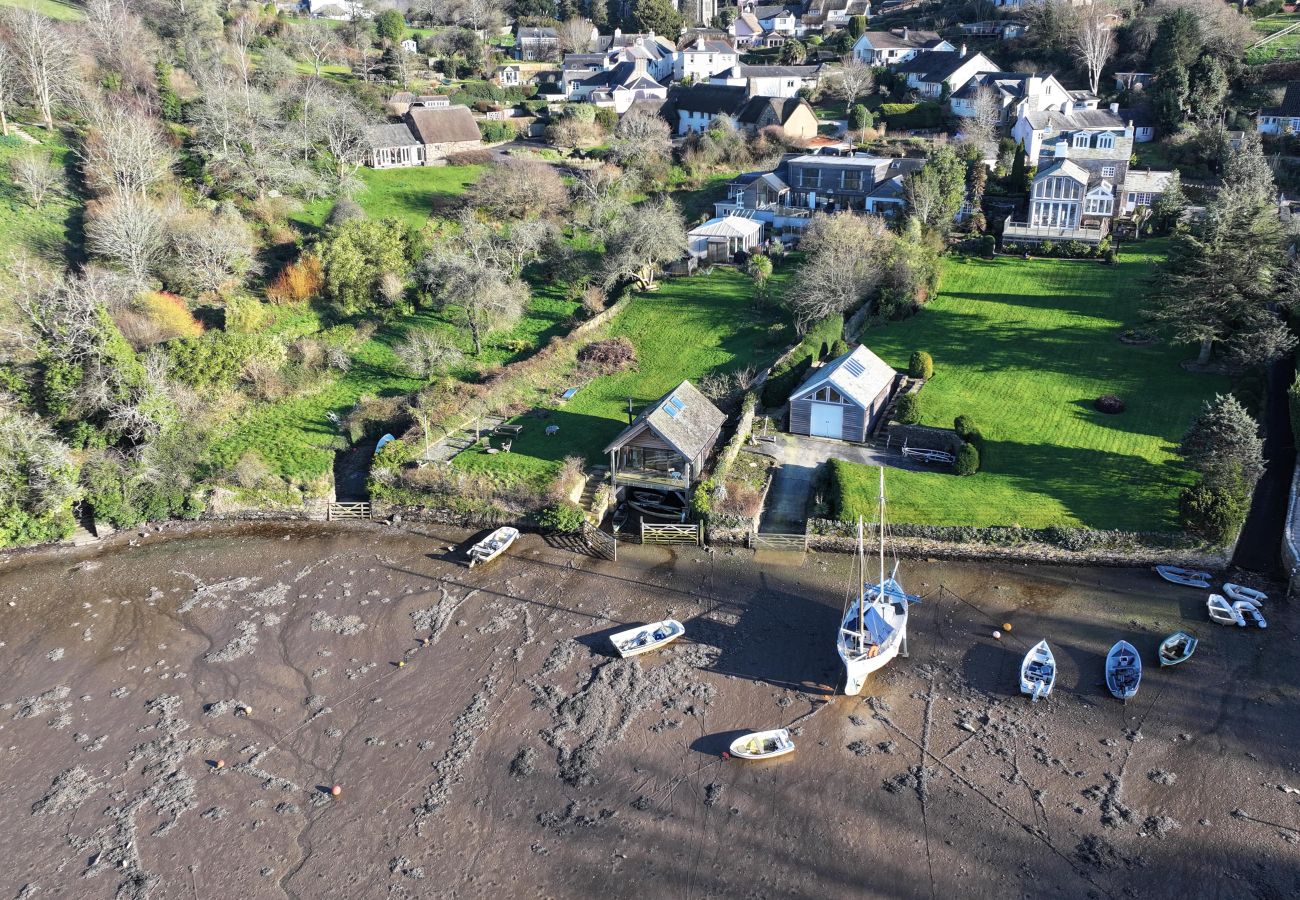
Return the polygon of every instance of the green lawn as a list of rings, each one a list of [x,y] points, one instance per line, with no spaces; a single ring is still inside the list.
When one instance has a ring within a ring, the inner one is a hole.
[[[1247,64],[1254,65],[1297,58],[1300,54],[1300,30],[1283,36],[1260,47],[1248,51],[1246,57]],[[1254,21],[1252,25],[1259,38],[1275,33],[1300,21],[1300,13],[1282,13]]]
[[[974,477],[890,471],[891,521],[917,524],[1042,527],[1060,525],[1141,531],[1176,531],[1176,496],[1189,479],[1174,455],[1174,446],[1208,397],[1229,387],[1226,378],[1188,374],[1178,364],[1193,355],[1188,347],[1133,347],[1116,341],[1118,332],[1139,322],[1139,308],[1159,243],[1147,243],[1148,255],[1126,251],[1117,267],[1085,261],[947,258],[940,295],[912,319],[867,330],[863,341],[891,365],[904,369],[914,349],[933,353],[936,375],[921,391],[922,424],[950,427],[957,414],[971,415],[985,437],[984,469]],[[863,470],[856,503],[844,515],[871,514],[875,491],[870,470]],[[1108,392],[1124,398],[1128,411],[1114,417],[1094,411],[1091,401]]]
[[[0,253],[7,257],[14,252],[22,253],[60,267],[69,262],[68,253],[78,254],[80,237],[79,204],[66,183],[57,191],[47,194],[39,210],[32,208],[25,194],[12,182],[9,169],[10,160],[17,154],[37,147],[11,134],[0,140]],[[66,170],[72,165],[69,149],[62,135],[57,132],[51,134],[38,127],[27,126],[24,131],[43,142],[42,147],[50,153],[53,161]]]
[[[491,472],[504,483],[523,481],[542,488],[551,481],[565,456],[575,455],[597,464],[604,459],[603,448],[627,423],[628,398],[638,410],[685,379],[697,380],[704,374],[770,364],[790,338],[789,329],[772,329],[773,320],[755,311],[750,302],[752,288],[748,278],[732,270],[717,270],[713,274],[663,281],[658,291],[638,296],[610,327],[610,336],[627,336],[636,347],[638,362],[636,369],[598,378],[584,385],[572,400],[557,406],[545,419],[527,416],[514,420],[525,425],[510,454],[461,453],[455,464],[467,469]],[[560,427],[555,436],[544,435],[547,424]]]
[[[480,166],[444,166],[383,169],[363,169],[357,174],[366,187],[354,197],[370,218],[394,217],[406,226],[419,228],[427,221],[436,209],[463,194],[467,186],[478,178],[484,168]],[[291,220],[308,229],[321,228],[336,199],[329,197],[313,201],[291,216]]]
[[[61,20],[81,20],[85,18],[84,10],[78,5],[64,0],[0,0],[0,6],[8,6],[32,8],[50,18]]]

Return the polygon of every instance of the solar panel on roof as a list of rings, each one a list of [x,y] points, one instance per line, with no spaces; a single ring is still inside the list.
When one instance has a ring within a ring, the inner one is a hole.
[[[858,377],[865,373],[865,367],[856,359],[848,359],[845,364],[845,368],[851,376]]]

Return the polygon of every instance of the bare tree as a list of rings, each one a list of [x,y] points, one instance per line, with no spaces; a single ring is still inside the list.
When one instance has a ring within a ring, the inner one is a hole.
[[[582,223],[594,233],[603,236],[607,226],[628,208],[630,196],[634,187],[634,179],[617,166],[609,164],[597,168],[583,171],[574,187],[575,197],[581,207]]]
[[[77,151],[86,180],[95,190],[106,193],[131,193],[143,196],[156,184],[168,176],[175,162],[175,153],[163,140],[158,123],[147,115],[116,105],[97,102],[89,105],[87,132]]]
[[[1087,70],[1091,92],[1095,95],[1098,90],[1102,70],[1115,52],[1115,39],[1109,18],[1114,12],[1109,3],[1095,2],[1078,10],[1071,48],[1078,64]]]
[[[546,162],[512,159],[489,168],[467,192],[468,202],[498,219],[529,218],[538,215],[561,215],[568,206],[570,192],[555,168]]]
[[[431,329],[414,329],[407,334],[394,350],[408,372],[418,378],[427,378],[460,364],[463,359],[463,352],[445,334]]]
[[[529,300],[529,291],[524,283],[503,273],[495,267],[483,264],[455,247],[443,245],[436,248],[422,263],[420,276],[434,300],[452,320],[466,329],[472,341],[475,355],[480,355],[485,337],[492,331],[508,327],[519,320]]]
[[[8,106],[15,100],[17,92],[19,79],[18,60],[14,52],[0,35],[0,135],[9,136]]]
[[[855,57],[851,57],[843,63],[836,80],[836,86],[840,95],[844,98],[848,107],[852,107],[858,98],[869,93],[874,89],[875,81],[874,73],[871,67]]]
[[[239,16],[228,28],[227,43],[233,58],[234,66],[243,84],[246,95],[252,92],[252,74],[254,67],[252,44],[259,35],[256,19],[250,13]]]
[[[341,186],[349,182],[364,163],[367,155],[372,148],[371,133],[372,123],[356,104],[345,96],[336,94],[326,102],[319,120],[321,139],[331,161],[333,173]]]
[[[46,130],[53,129],[52,105],[71,78],[73,53],[71,44],[56,23],[32,9],[19,7],[8,11],[6,19],[14,56],[27,96],[40,112]]]
[[[134,193],[114,195],[92,210],[86,226],[87,245],[93,253],[117,264],[142,285],[161,260],[165,246],[165,227],[162,212],[147,199]]]
[[[812,218],[800,242],[800,247],[807,255],[793,286],[787,294],[787,301],[794,315],[796,330],[802,335],[814,324],[830,315],[844,312],[865,298],[880,278],[884,263],[892,247],[893,239],[884,220],[877,216],[861,215],[846,211],[829,215],[819,214]]]
[[[994,147],[1002,117],[1002,107],[997,93],[987,85],[980,85],[974,92],[971,102],[971,114],[963,118],[961,128],[967,142],[978,149],[983,154],[990,153]]]
[[[48,151],[33,148],[15,155],[10,162],[10,170],[14,183],[22,189],[35,209],[40,209],[46,196],[49,192],[58,188],[64,178],[62,172],[52,161]]]
[[[557,29],[557,34],[562,52],[585,53],[591,51],[592,43],[593,26],[591,21],[584,18],[576,17],[563,22]]]
[[[630,208],[612,227],[606,243],[604,282],[607,287],[628,279],[635,281],[644,288],[654,287],[657,267],[684,257],[687,247],[686,229],[680,210],[672,200],[664,198],[658,201],[649,201]]]
[[[315,76],[319,78],[325,65],[338,58],[341,48],[334,29],[319,22],[312,21],[295,28],[293,34],[293,42],[303,57],[312,64]]]
[[[231,283],[241,279],[256,268],[254,239],[251,231],[236,208],[230,204],[223,204],[213,213],[177,209],[167,220],[167,250],[163,273],[165,283],[182,293],[191,294],[218,292]]]
[[[643,110],[631,110],[621,118],[616,128],[611,150],[614,160],[624,167],[638,173],[643,179],[652,178],[667,167],[671,157],[671,131],[668,124],[659,115]]]

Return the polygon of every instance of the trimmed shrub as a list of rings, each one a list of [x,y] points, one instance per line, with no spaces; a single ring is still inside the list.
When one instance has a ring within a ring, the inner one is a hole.
[[[1115,414],[1122,413],[1126,408],[1123,400],[1115,395],[1103,395],[1095,400],[1093,405],[1095,409],[1103,413],[1110,414]]]
[[[542,527],[554,532],[565,533],[573,533],[581,531],[586,520],[583,510],[575,503],[564,501],[552,505],[543,510],[538,517],[538,522]]]
[[[1203,482],[1185,489],[1179,497],[1180,520],[1184,530],[1219,545],[1223,545],[1234,538],[1244,523],[1249,508],[1250,496],[1243,486],[1209,486]]]
[[[763,406],[767,408],[776,408],[787,402],[791,393],[802,383],[810,369],[812,361],[811,356],[806,356],[790,360],[773,370],[764,384],[762,395]]]
[[[515,129],[504,121],[484,120],[478,123],[482,141],[489,143],[494,143],[512,140],[516,135]]]
[[[953,428],[956,434],[965,441],[969,441],[972,434],[977,433],[978,430],[972,418],[965,415],[960,415],[955,418]]]
[[[831,358],[838,358],[850,352],[850,348],[848,344],[844,339],[841,338],[834,341],[830,349],[830,354]]]
[[[909,366],[909,373],[912,377],[927,380],[934,376],[934,368],[932,356],[928,352],[917,350],[911,356]]]
[[[920,422],[920,406],[917,393],[907,393],[900,397],[896,405],[895,414],[895,419],[902,424],[916,424]]]
[[[968,476],[976,474],[980,467],[980,454],[975,444],[968,442],[963,444],[957,454],[954,469],[955,474],[959,476]]]

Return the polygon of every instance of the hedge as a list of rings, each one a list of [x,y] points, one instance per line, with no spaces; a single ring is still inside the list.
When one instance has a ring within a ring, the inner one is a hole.
[[[930,129],[942,126],[944,118],[943,106],[938,103],[927,102],[923,103],[886,103],[881,105],[880,113],[891,129],[907,128],[912,129]]]
[[[822,353],[823,345],[832,345],[843,337],[844,321],[842,314],[836,314],[820,321],[812,327],[795,350],[775,367],[764,385],[761,399],[765,408],[776,408],[785,403],[791,394],[806,377],[814,359]]]

